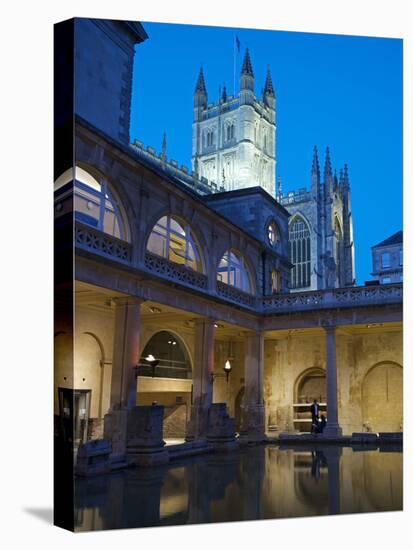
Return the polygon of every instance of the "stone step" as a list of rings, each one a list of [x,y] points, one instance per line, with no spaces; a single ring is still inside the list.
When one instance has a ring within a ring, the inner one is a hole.
[[[188,442],[180,444],[168,446],[166,449],[168,452],[170,460],[191,456],[193,456],[213,451],[213,446],[208,445],[208,443],[204,441],[198,441],[196,442]]]

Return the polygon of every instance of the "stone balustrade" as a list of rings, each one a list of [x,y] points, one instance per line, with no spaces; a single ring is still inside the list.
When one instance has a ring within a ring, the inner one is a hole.
[[[131,259],[131,244],[127,242],[107,234],[90,226],[75,222],[75,246],[82,249],[91,251],[102,256],[108,257],[124,263],[130,263]]]
[[[319,309],[333,309],[346,307],[369,306],[388,304],[401,304],[403,299],[403,284],[395,284],[391,285],[363,286],[315,291],[301,292],[286,294],[279,294],[262,298],[262,312],[267,313],[278,313]]]
[[[237,304],[251,308],[256,308],[256,297],[253,295],[242,291],[235,287],[222,282],[217,280],[217,293],[220,297],[228,300]]]
[[[145,257],[145,265],[146,269],[160,276],[168,279],[171,281],[194,287],[199,289],[206,290],[207,288],[207,276],[202,273],[198,272],[179,264],[172,262],[167,259],[154,254],[146,250]]]
[[[217,294],[220,298],[243,307],[254,310],[258,313],[269,314],[328,309],[347,308],[360,306],[364,307],[387,304],[402,304],[403,298],[403,283],[372,286],[361,286],[313,291],[297,292],[285,294],[276,294],[260,298],[217,280]],[[102,232],[90,226],[75,222],[75,247],[124,263],[131,264],[132,252],[132,244]],[[208,279],[206,275],[146,251],[144,261],[145,269],[155,275],[167,280],[200,290],[208,294]]]

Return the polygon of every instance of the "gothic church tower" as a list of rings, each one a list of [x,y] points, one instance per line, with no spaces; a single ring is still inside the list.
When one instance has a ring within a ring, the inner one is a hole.
[[[339,172],[339,179],[332,167],[329,147],[326,150],[323,177],[321,181],[317,147],[314,147],[311,174],[311,184],[309,192],[304,188],[283,195],[279,189],[277,200],[290,212],[289,231],[290,260],[294,267],[291,271],[290,287],[292,291],[313,290],[353,286],[355,282],[354,249],[352,219],[350,199],[350,187],[347,164]]]
[[[193,171],[201,178],[205,178],[228,191],[248,187],[261,186],[270,194],[275,197],[276,144],[276,128],[275,124],[276,110],[276,101],[271,76],[268,69],[262,97],[258,100],[254,93],[254,75],[249,53],[247,48],[244,58],[240,76],[239,94],[235,97],[228,96],[225,85],[219,100],[214,103],[208,103],[208,96],[202,67],[194,91],[194,110],[192,144],[192,161]]]

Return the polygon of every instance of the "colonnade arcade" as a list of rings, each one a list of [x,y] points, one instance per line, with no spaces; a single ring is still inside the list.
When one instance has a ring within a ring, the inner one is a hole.
[[[75,370],[73,380],[64,365],[64,334],[56,335],[56,416],[64,416],[63,392],[72,388],[78,397],[74,402],[78,442],[102,436],[104,416],[110,411],[155,403],[165,406],[164,437],[172,439],[200,439],[205,438],[209,406],[214,402],[226,403],[229,414],[234,417],[240,436],[251,440],[262,439],[266,432],[288,430],[309,431],[308,415],[304,414],[313,398],[317,398],[328,418],[327,434],[341,435],[340,415],[345,421],[345,428],[352,426],[367,430],[381,428],[374,419],[375,409],[373,395],[382,382],[378,373],[386,371],[386,391],[393,393],[391,406],[399,417],[392,422],[401,425],[401,366],[389,358],[376,367],[373,363],[361,379],[360,392],[353,373],[337,375],[336,340],[338,334],[342,346],[348,346],[350,341],[374,332],[397,335],[400,330],[400,323],[390,323],[386,326],[336,327],[330,324],[319,328],[261,331],[230,323],[215,317],[204,316],[150,300],[129,296],[79,281],[76,285],[76,314],[77,324],[74,345]],[[152,372],[145,360],[150,354],[160,362]],[[362,408],[356,406],[361,391],[367,400]],[[229,375],[224,372],[224,366],[229,361],[231,368]],[[348,357],[341,357],[342,363],[347,361]],[[349,422],[348,408],[352,409]]]

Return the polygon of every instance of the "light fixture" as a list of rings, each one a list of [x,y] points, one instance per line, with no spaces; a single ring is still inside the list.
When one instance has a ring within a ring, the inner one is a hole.
[[[148,362],[152,369],[152,378],[156,377],[155,376],[155,369],[158,364],[159,364],[159,360],[158,360],[151,354],[150,354],[144,359]]]
[[[160,361],[155,358],[152,354],[148,354],[143,360],[147,362],[142,364],[142,363],[138,364],[134,367],[135,373],[135,375],[136,379],[139,375],[139,370],[140,368],[150,366],[152,370],[152,371],[151,375],[153,379],[155,376],[155,369],[157,365],[158,365]]]
[[[230,362],[228,358],[227,361],[226,361],[223,369],[225,373],[226,376],[226,380],[228,384],[229,375],[232,369],[231,363]]]
[[[223,369],[223,373],[211,373],[211,381],[214,382],[215,377],[219,377],[226,376],[226,380],[227,384],[229,380],[229,375],[232,370],[232,366],[229,359],[227,359],[224,365]]]

